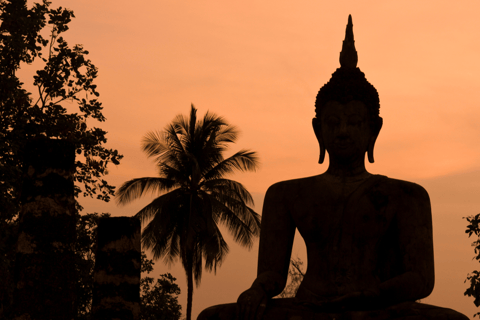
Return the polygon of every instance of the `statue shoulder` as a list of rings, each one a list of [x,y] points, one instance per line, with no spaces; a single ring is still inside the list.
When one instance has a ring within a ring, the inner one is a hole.
[[[415,199],[418,201],[422,201],[430,202],[428,193],[425,188],[418,184],[413,182],[385,177],[384,178],[382,183],[389,192],[401,197],[402,198]]]
[[[266,196],[270,196],[276,198],[280,196],[287,195],[292,196],[290,195],[301,193],[307,191],[311,191],[318,182],[320,176],[313,176],[311,177],[301,178],[283,181],[278,182],[272,185],[268,188]]]

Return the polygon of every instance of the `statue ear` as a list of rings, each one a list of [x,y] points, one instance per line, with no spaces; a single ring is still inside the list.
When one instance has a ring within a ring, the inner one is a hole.
[[[374,147],[376,140],[383,125],[383,120],[380,116],[377,121],[377,124],[376,129],[373,133],[370,139],[367,151],[368,159],[370,163],[374,163]]]
[[[318,163],[321,164],[324,162],[325,156],[325,146],[324,146],[320,120],[317,118],[313,118],[312,120],[312,124],[314,132],[317,138],[317,140],[319,144],[320,150],[320,155]]]

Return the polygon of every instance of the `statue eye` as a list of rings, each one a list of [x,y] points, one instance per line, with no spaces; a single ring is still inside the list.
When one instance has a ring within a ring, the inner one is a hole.
[[[330,126],[334,126],[339,125],[340,121],[337,117],[331,116],[326,119],[326,123]]]
[[[363,119],[361,117],[357,116],[353,116],[348,119],[348,123],[349,125],[358,126],[362,124],[363,123]]]

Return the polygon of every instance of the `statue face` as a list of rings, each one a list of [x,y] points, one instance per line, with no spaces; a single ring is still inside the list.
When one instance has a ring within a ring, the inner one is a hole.
[[[372,132],[370,128],[368,109],[363,102],[354,100],[344,104],[334,101],[329,101],[324,107],[321,114],[320,124],[320,128],[315,128],[316,134],[321,133],[321,137],[325,148],[328,152],[330,156],[330,160],[340,160],[347,161],[356,159],[359,157],[364,157],[372,137]]]

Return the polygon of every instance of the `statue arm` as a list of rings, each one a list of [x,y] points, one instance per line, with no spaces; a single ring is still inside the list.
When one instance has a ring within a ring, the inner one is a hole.
[[[268,189],[264,202],[262,216],[257,277],[251,287],[240,295],[237,301],[237,311],[236,318],[242,320],[258,320],[262,318],[269,299],[281,293],[286,284],[295,230],[295,225],[286,205],[284,196],[286,193],[284,183],[277,183]]]
[[[402,193],[397,204],[399,209],[396,213],[396,222],[398,227],[400,250],[404,272],[397,276],[382,283],[379,288],[381,296],[385,297],[389,297],[390,302],[412,301],[426,297],[432,292],[434,284],[434,266],[433,245],[432,222],[430,201],[427,191],[418,185],[409,183],[402,187]]]
[[[285,204],[287,184],[284,182],[271,186],[267,191],[263,207],[258,262],[257,277],[252,286],[253,287],[261,287],[265,292],[269,298],[273,297],[281,293],[285,286],[287,280],[293,242],[296,227],[286,204]]]

